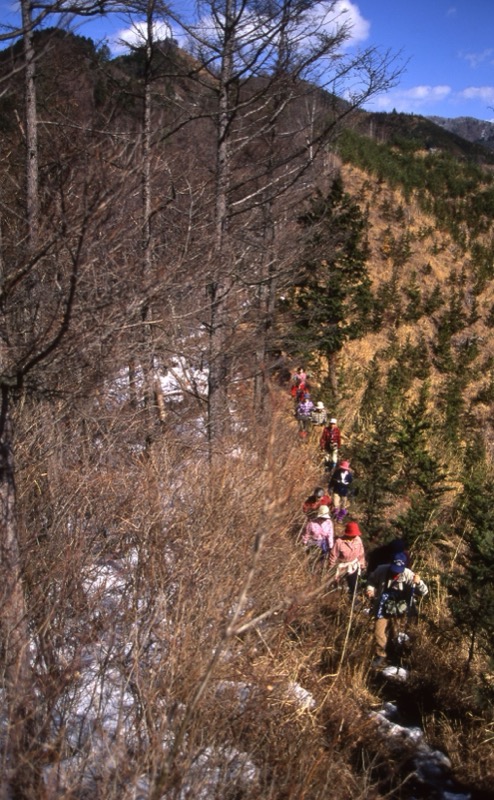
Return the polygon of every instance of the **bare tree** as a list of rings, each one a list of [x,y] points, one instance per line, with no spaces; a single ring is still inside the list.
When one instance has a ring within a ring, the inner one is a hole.
[[[335,136],[343,120],[370,97],[393,84],[398,76],[391,56],[373,49],[351,56],[344,56],[341,49],[350,36],[350,29],[340,14],[339,3],[330,2],[318,6],[322,16],[315,18],[306,2],[248,3],[241,0],[212,1],[199,6],[205,14],[198,25],[188,28],[193,51],[203,68],[190,75],[211,97],[211,115],[216,131],[214,205],[211,244],[207,257],[206,286],[209,304],[208,335],[208,434],[211,451],[228,429],[227,393],[231,378],[232,337],[239,318],[240,284],[246,286],[252,276],[252,265],[246,255],[245,239],[252,241],[252,231],[259,231],[257,248],[265,253],[262,260],[275,274],[275,232],[284,218],[283,197],[288,190],[297,191],[302,199],[317,179],[319,157]],[[260,271],[253,281],[258,287],[263,280],[272,307],[273,279]],[[297,112],[310,99],[312,111],[303,121]]]

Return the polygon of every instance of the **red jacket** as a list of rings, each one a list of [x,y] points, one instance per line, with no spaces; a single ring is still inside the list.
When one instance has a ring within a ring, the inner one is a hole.
[[[321,497],[315,498],[312,494],[303,504],[302,511],[303,509],[303,513],[309,516],[314,516],[320,505],[326,505],[330,508],[332,501],[329,495],[324,495]]]
[[[329,452],[335,447],[340,448],[341,446],[341,434],[339,428],[335,425],[331,428],[327,426],[324,427],[322,434],[320,438],[320,448]]]

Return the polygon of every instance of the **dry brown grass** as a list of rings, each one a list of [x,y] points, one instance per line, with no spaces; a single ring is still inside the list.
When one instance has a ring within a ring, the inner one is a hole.
[[[36,654],[35,678],[40,700],[36,716],[37,738],[29,756],[47,769],[53,798],[126,798],[144,775],[150,798],[197,797],[212,778],[208,797],[281,800],[380,799],[403,779],[404,756],[396,757],[390,773],[390,754],[378,743],[367,712],[383,700],[369,670],[373,649],[372,622],[360,609],[352,612],[347,596],[309,572],[299,538],[302,522],[301,503],[322,477],[317,452],[299,441],[288,396],[279,393],[269,435],[245,408],[241,437],[223,443],[224,455],[210,467],[201,449],[179,442],[171,430],[145,454],[128,447],[139,438],[131,415],[106,425],[104,448],[77,447],[79,427],[31,426],[25,437],[26,456],[19,479],[25,574]],[[413,690],[431,698],[432,708],[423,708],[426,731],[441,750],[461,744],[469,758],[452,758],[466,782],[476,782],[491,763],[485,743],[472,726],[450,718],[461,677],[457,668],[458,643],[447,617],[447,602],[439,581],[434,580],[413,653]],[[120,716],[114,735],[90,727],[91,713],[80,724],[92,731],[78,746],[49,723],[55,708],[68,730],[76,717],[89,654],[94,654],[92,691],[121,689]],[[110,597],[104,586],[87,588],[100,568],[115,569],[124,588]],[[444,566],[439,550],[426,567],[432,577]]]

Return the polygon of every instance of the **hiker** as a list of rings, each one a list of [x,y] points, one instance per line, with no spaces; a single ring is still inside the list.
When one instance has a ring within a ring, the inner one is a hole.
[[[298,367],[296,371],[293,374],[291,380],[291,396],[299,400],[298,395],[299,390],[308,391],[307,379],[307,375],[303,367]]]
[[[337,420],[333,416],[324,427],[320,439],[320,449],[325,452],[325,468],[328,472],[336,467],[338,460],[338,453],[341,446],[341,435],[340,430],[337,426]]]
[[[314,427],[319,426],[325,426],[327,421],[327,411],[322,401],[318,401],[315,405],[315,407],[312,413],[312,423]]]
[[[309,393],[306,393],[304,399],[300,402],[298,404],[296,408],[295,415],[299,425],[299,436],[304,439],[307,438],[311,428],[311,416],[314,406]]]
[[[296,388],[295,399],[296,405],[304,400],[307,396],[311,396],[310,395],[309,389],[306,383],[300,383]]]
[[[391,563],[378,566],[369,576],[367,581],[366,594],[373,601],[372,612],[375,619],[375,657],[372,664],[375,668],[385,665],[390,647],[400,631],[400,627],[405,623],[414,607],[414,595],[425,596],[428,592],[428,587],[420,577],[406,566],[406,555],[402,553],[397,553]]]
[[[340,523],[346,515],[348,510],[349,494],[350,489],[353,479],[353,475],[348,461],[342,460],[334,471],[330,479],[328,486],[329,492],[332,493],[333,499],[334,517]]]
[[[332,503],[330,496],[326,494],[323,487],[316,487],[313,492],[304,502],[302,508],[304,514],[311,518],[315,518],[320,507],[322,505],[330,507]]]
[[[302,542],[307,548],[310,554],[314,556],[314,566],[323,564],[334,544],[334,532],[329,507],[325,505],[321,505],[318,510],[316,517],[308,520],[305,525],[302,537]]]
[[[361,533],[357,521],[351,521],[346,524],[344,532],[341,537],[336,537],[335,542],[329,557],[329,568],[336,568],[334,581],[339,584],[342,579],[346,581],[352,601],[356,592],[359,575],[366,570],[366,561],[364,547],[361,537]]]

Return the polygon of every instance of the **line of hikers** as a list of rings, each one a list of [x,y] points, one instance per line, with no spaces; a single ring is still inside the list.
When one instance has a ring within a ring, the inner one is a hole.
[[[314,566],[323,572],[327,571],[329,581],[338,585],[345,584],[352,604],[358,602],[357,595],[360,580],[366,578],[365,596],[372,601],[371,613],[374,619],[375,653],[373,667],[385,666],[397,643],[408,638],[404,631],[407,621],[417,617],[416,598],[428,595],[428,587],[418,574],[411,569],[410,557],[403,539],[396,538],[392,542],[374,549],[367,559],[358,522],[354,520],[347,521],[342,534],[335,536],[334,522],[341,523],[340,509],[329,495],[322,487],[316,487],[313,493],[303,502],[303,511],[307,518],[302,531],[302,543],[306,547]]]
[[[309,554],[312,567],[327,575],[329,581],[341,586],[345,586],[352,604],[358,603],[357,594],[360,582],[365,581],[365,595],[371,603],[371,613],[374,620],[375,654],[373,667],[385,666],[397,643],[408,640],[404,630],[408,620],[418,617],[416,598],[428,595],[428,587],[418,574],[411,569],[410,557],[405,541],[399,538],[376,548],[367,556],[358,522],[349,518],[349,497],[353,480],[353,473],[348,460],[338,460],[341,443],[341,434],[335,417],[329,418],[323,402],[312,403],[306,372],[300,367],[292,378],[291,393],[296,402],[295,415],[298,421],[301,438],[306,438],[312,430],[320,428],[319,447],[325,454],[325,470],[330,473],[327,491],[319,485],[303,503],[302,510],[306,518],[303,528],[301,539]],[[345,524],[342,534],[335,536],[335,525]]]
[[[308,439],[313,430],[319,434],[319,446],[325,455],[325,467],[327,471],[334,470],[338,463],[338,458],[341,445],[341,433],[335,417],[330,417],[322,401],[313,402],[311,396],[307,374],[303,367],[299,367],[293,375],[291,383],[291,393],[295,400],[295,406],[294,415],[298,422],[300,439]]]

